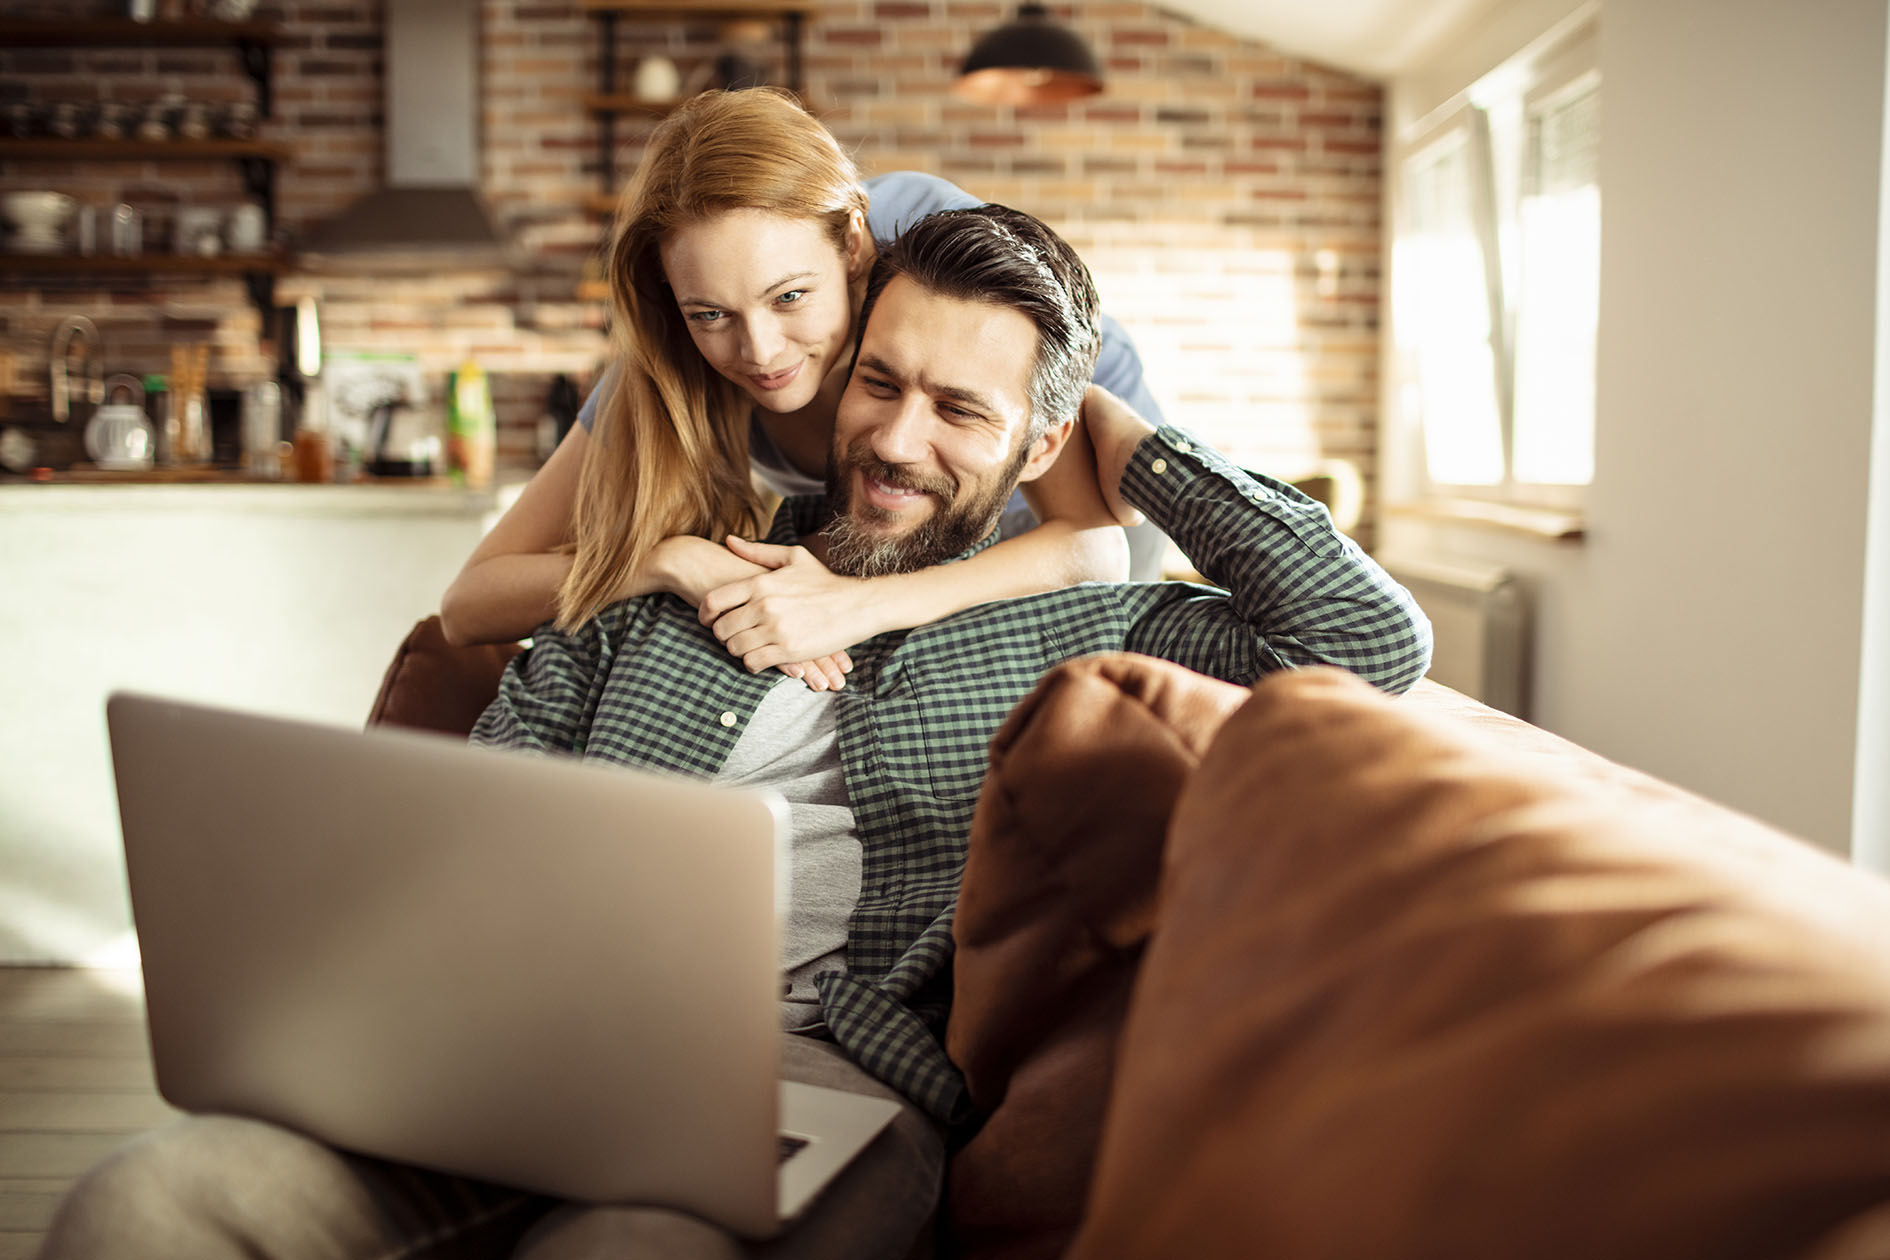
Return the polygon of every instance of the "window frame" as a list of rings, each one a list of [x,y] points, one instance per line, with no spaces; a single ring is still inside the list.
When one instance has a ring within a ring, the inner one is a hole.
[[[1533,131],[1536,121],[1565,102],[1593,92],[1599,111],[1602,79],[1595,19],[1516,56],[1407,128],[1401,138],[1394,249],[1414,234],[1410,173],[1441,145],[1462,140],[1473,164],[1472,207],[1490,305],[1490,337],[1500,439],[1501,478],[1494,483],[1467,484],[1442,481],[1432,476],[1421,403],[1416,415],[1400,402],[1400,414],[1413,445],[1413,465],[1422,496],[1433,501],[1456,499],[1562,511],[1580,511],[1591,483],[1567,484],[1521,481],[1515,476],[1518,341],[1527,295],[1523,266],[1522,205],[1533,162]],[[1403,399],[1413,387],[1413,345],[1406,319],[1394,321],[1395,391]]]

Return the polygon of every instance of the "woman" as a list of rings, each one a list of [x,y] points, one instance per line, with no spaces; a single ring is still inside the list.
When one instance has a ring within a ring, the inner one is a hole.
[[[1127,546],[1095,483],[1093,459],[1080,435],[1026,495],[1042,526],[1024,533],[1009,513],[1003,542],[963,562],[919,573],[869,579],[842,578],[805,563],[772,570],[742,538],[764,527],[750,471],[782,494],[820,491],[838,398],[845,386],[864,281],[882,241],[932,210],[980,204],[947,182],[913,172],[882,176],[867,186],[830,132],[783,93],[759,90],[704,93],[672,113],[654,132],[618,213],[607,258],[617,359],[566,439],[474,553],[441,602],[446,635],[454,643],[516,640],[550,619],[569,629],[623,598],[664,590],[691,601],[750,669],[780,668],[820,691],[843,684],[847,646],[888,630],[918,626],[975,604],[1126,574]],[[1159,414],[1142,386],[1139,360],[1118,326],[1107,320],[1097,379],[1147,415]]]

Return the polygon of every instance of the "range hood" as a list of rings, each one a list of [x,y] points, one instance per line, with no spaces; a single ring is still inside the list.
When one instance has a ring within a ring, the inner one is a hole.
[[[437,266],[450,259],[457,266],[496,266],[508,263],[506,244],[479,195],[479,5],[459,0],[384,0],[384,186],[311,229],[297,249],[302,261],[318,266],[325,262],[354,267]]]

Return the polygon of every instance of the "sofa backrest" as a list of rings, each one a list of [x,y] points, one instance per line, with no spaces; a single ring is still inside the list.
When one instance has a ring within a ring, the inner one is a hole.
[[[417,623],[399,646],[387,670],[366,722],[369,726],[390,725],[467,736],[494,696],[506,665],[520,649],[520,644],[453,646],[446,641],[438,615],[432,615]]]
[[[1526,728],[1469,719],[1455,697],[1429,689],[1396,701],[1337,671],[1305,670],[1269,678],[1220,726],[1179,794],[1167,836],[1157,907],[1118,1043],[1099,1149],[1072,1260],[1332,1256],[1489,1258],[1854,1257],[1890,1255],[1890,885],[1770,828]]]
[[[1049,1260],[1066,1250],[1082,1216],[1114,1066],[1115,1044],[1153,922],[1164,840],[1176,800],[1222,721],[1248,698],[1248,691],[1149,658],[1115,655],[1084,658],[1053,671],[1013,712],[991,742],[990,766],[976,811],[954,928],[954,998],[946,1045],[986,1123],[952,1158],[945,1214],[961,1260]]]

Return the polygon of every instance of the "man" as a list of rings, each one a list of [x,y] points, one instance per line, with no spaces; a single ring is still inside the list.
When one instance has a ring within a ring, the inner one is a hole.
[[[765,546],[742,551],[775,566],[822,558],[836,570],[862,576],[949,562],[987,546],[1010,490],[1054,461],[1081,410],[1112,505],[1145,511],[1223,591],[1181,584],[1090,585],[971,609],[928,627],[882,635],[851,650],[855,667],[844,691],[816,693],[771,671],[744,671],[682,600],[650,596],[615,605],[572,634],[542,633],[509,670],[473,741],[772,786],[793,807],[793,902],[784,932],[783,1075],[902,1099],[906,1109],[788,1234],[751,1255],[901,1256],[937,1204],[947,1126],[966,1117],[963,1083],[943,1052],[955,896],[989,737],[1054,662],[1097,650],[1139,650],[1241,683],[1276,669],[1321,662],[1349,667],[1388,689],[1410,686],[1428,664],[1428,628],[1404,592],[1334,529],[1323,509],[1284,485],[1248,477],[1172,428],[1155,429],[1100,389],[1083,395],[1097,349],[1097,298],[1086,270],[1069,246],[1030,216],[989,205],[930,216],[883,253],[869,285],[855,367],[837,416],[827,496],[787,501]],[[110,1207],[148,1199],[143,1217],[211,1223],[189,1237],[191,1254],[381,1254],[428,1242],[436,1254],[735,1256],[742,1245],[697,1219],[658,1209],[561,1205],[489,1186],[340,1155],[263,1125],[186,1121],[139,1156],[96,1171],[63,1210],[47,1255],[109,1254],[90,1230]],[[740,652],[740,616],[716,625]]]

